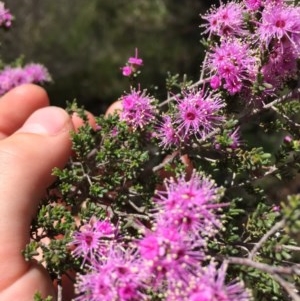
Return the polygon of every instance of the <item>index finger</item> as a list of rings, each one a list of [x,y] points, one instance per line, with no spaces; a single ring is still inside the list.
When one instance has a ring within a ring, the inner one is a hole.
[[[49,105],[49,99],[46,91],[42,88],[36,85],[30,84],[24,84],[13,89],[0,98],[0,139],[6,138],[12,134],[21,127],[28,117],[35,111],[41,108],[45,107]]]

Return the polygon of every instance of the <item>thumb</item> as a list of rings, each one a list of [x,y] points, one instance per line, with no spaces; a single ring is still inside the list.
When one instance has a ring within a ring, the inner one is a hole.
[[[71,149],[71,143],[69,133],[72,128],[72,123],[67,113],[62,109],[55,107],[47,107],[38,110],[33,113],[19,130],[9,137],[0,142],[0,258],[5,259],[0,261],[0,291],[17,280],[26,273],[28,269],[28,265],[21,255],[21,251],[29,241],[29,231],[31,220],[36,210],[40,198],[44,193],[46,188],[53,180],[51,173],[54,167],[63,167],[69,157]]]

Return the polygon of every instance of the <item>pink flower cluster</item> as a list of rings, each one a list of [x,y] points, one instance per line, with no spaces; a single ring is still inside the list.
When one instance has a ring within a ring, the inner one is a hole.
[[[11,27],[12,22],[13,18],[13,17],[9,10],[5,8],[5,4],[2,2],[0,2],[0,27],[8,28]]]
[[[234,281],[227,284],[225,283],[226,271],[226,267],[223,263],[218,269],[215,262],[210,262],[206,267],[197,273],[188,275],[188,277],[184,279],[179,279],[177,283],[168,291],[166,301],[214,301],[250,301],[250,294],[245,290],[242,282]]]
[[[269,5],[283,5],[285,0],[244,0],[243,2],[245,3],[246,7],[249,11],[257,11],[262,8]]]
[[[243,18],[244,9],[241,3],[231,2],[225,5],[221,3],[220,7],[216,9],[217,8],[213,8],[202,18],[207,20],[209,24],[205,26],[207,27],[204,33],[209,33],[214,35],[223,36],[242,35],[246,32],[243,28],[244,23]]]
[[[213,181],[202,176],[194,172],[190,179],[186,181],[184,176],[176,180],[172,178],[165,181],[166,191],[158,191],[154,200],[157,209],[156,218],[157,229],[168,228],[172,228],[176,230],[176,232],[195,238],[199,238],[200,232],[202,236],[214,236],[215,232],[215,229],[219,229],[221,225],[220,221],[215,214],[215,210],[223,206],[218,203],[220,196],[220,192]]]
[[[143,61],[142,59],[138,57],[138,50],[136,47],[135,52],[135,57],[130,57],[128,60],[127,64],[121,68],[122,70],[122,74],[127,77],[131,76],[132,75],[136,72],[139,67],[143,65]]]
[[[109,245],[117,238],[117,231],[114,225],[107,220],[100,221],[93,217],[88,223],[81,227],[80,231],[74,231],[74,238],[70,246],[73,250],[72,253],[74,257],[80,257],[84,258],[83,263],[88,259],[89,262],[94,261],[99,256],[105,256]]]
[[[166,190],[158,192],[154,200],[154,222],[152,230],[146,229],[142,238],[126,243],[116,237],[114,228],[110,222],[95,220],[81,228],[81,232],[75,232],[73,241],[71,245],[75,246],[73,256],[82,258],[88,269],[87,273],[77,277],[76,287],[78,295],[76,301],[88,301],[108,300],[129,301],[148,300],[147,291],[159,295],[170,301],[194,300],[209,301],[213,300],[236,301],[250,301],[250,295],[245,289],[242,283],[237,281],[226,284],[225,280],[226,270],[223,264],[218,270],[216,263],[205,263],[207,259],[205,253],[208,238],[212,238],[221,227],[220,215],[216,214],[227,204],[218,203],[223,192],[216,187],[214,182],[194,172],[188,181],[183,176],[176,180],[172,179],[166,181]],[[103,233],[103,224],[106,223],[105,229]]]
[[[0,72],[0,95],[4,94],[13,88],[20,85],[28,83],[33,83],[40,84],[51,81],[51,78],[47,69],[43,65],[31,63],[23,67],[7,67]]]
[[[211,37],[217,37],[217,41],[209,52],[206,67],[211,77],[211,87],[214,89],[224,89],[230,94],[242,93],[245,99],[250,99],[254,97],[250,95],[252,86],[258,79],[262,78],[264,82],[272,86],[274,90],[282,87],[283,82],[296,76],[297,70],[296,60],[299,59],[300,50],[300,8],[281,0],[245,0],[239,3],[231,2],[215,7],[202,18],[208,22],[204,25],[206,28],[206,32],[210,33]],[[262,101],[264,95],[260,95]],[[267,89],[265,95],[268,95]],[[247,14],[248,18],[244,18]]]
[[[73,300],[78,301],[129,301],[133,301],[146,300],[145,296],[143,292],[145,286],[143,282],[145,275],[139,260],[136,255],[128,249],[124,249],[119,245],[115,245],[108,249],[106,257],[92,262],[89,274],[78,276],[76,284],[76,291],[80,294]]]
[[[223,100],[216,94],[202,90],[196,91],[197,90],[184,91],[182,98],[176,97],[177,103],[174,109],[175,111],[173,117],[166,115],[164,116],[162,121],[157,128],[157,137],[160,141],[160,145],[166,148],[178,145],[183,142],[187,142],[192,137],[196,137],[202,139],[206,137],[223,119],[221,114],[221,110],[224,106]]]
[[[129,300],[144,300],[141,290],[144,287],[143,280],[145,276],[141,268],[140,260],[137,255],[137,252],[128,246],[125,248],[118,235],[117,227],[108,220],[98,220],[93,216],[89,222],[81,227],[79,231],[75,231],[73,235],[73,240],[70,244],[73,256],[77,258],[82,258],[82,266],[87,265],[89,269],[89,273],[77,276],[76,290],[79,295],[75,300],[78,301],[97,301],[101,300],[105,301],[118,300],[122,301]]]
[[[289,6],[290,5],[280,4],[275,5],[271,4],[266,6],[262,13],[261,20],[258,27],[257,32],[259,38],[262,43],[267,47],[273,42],[278,42],[282,44],[289,44],[294,47],[296,51],[299,51],[300,41],[300,11],[299,7]]]
[[[236,39],[224,39],[221,44],[214,47],[213,51],[208,56],[208,61],[207,66],[212,74],[211,83],[211,87],[214,89],[219,89],[222,84],[224,89],[225,89],[232,95],[240,92],[245,85],[248,85],[254,81],[257,73],[257,60],[255,57],[254,52],[250,49],[248,44]]]
[[[154,119],[155,109],[153,105],[153,98],[147,95],[144,91],[138,90],[131,88],[131,92],[121,97],[122,105],[122,110],[121,114],[120,119],[126,122],[130,126],[134,129],[142,128]]]
[[[219,189],[215,186],[214,182],[194,172],[188,182],[184,175],[177,180],[171,179],[165,182],[166,190],[157,192],[154,202],[154,213],[155,221],[152,231],[148,230],[138,244],[139,253],[145,265],[145,268],[152,277],[152,287],[159,291],[167,287],[167,291],[172,291],[172,289],[181,279],[185,279],[202,269],[200,264],[205,257],[206,238],[214,236],[216,232],[221,226],[220,217],[216,216],[216,211],[225,205],[218,203],[221,193]]]

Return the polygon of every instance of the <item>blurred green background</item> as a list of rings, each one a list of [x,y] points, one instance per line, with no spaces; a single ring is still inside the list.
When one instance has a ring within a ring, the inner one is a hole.
[[[10,0],[5,3],[16,18],[12,28],[7,32],[1,32],[1,55],[5,63],[9,63],[24,54],[24,62],[38,62],[44,64],[49,70],[55,82],[46,87],[53,104],[65,107],[66,100],[77,99],[79,103],[94,113],[101,113],[129,87],[128,80],[122,76],[120,69],[126,62],[129,56],[133,56],[135,47],[138,47],[140,56],[144,59],[143,71],[140,80],[142,88],[158,86],[158,95],[164,100],[164,92],[165,80],[167,72],[183,74],[187,73],[190,79],[198,79],[200,66],[203,57],[203,50],[200,43],[201,33],[199,26],[202,22],[199,14],[204,14],[208,7],[216,1],[183,0],[179,1],[171,0],[68,0],[61,1],[49,0],[24,0],[21,5],[20,0]]]

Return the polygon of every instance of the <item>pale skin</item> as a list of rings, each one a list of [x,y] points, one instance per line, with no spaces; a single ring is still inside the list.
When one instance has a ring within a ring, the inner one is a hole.
[[[67,161],[71,153],[70,131],[77,127],[80,120],[76,118],[71,119],[63,109],[49,106],[49,99],[44,89],[34,85],[23,85],[9,92],[0,99],[0,301],[14,300],[27,301],[32,301],[35,293],[39,291],[43,297],[50,295],[55,296],[55,290],[49,276],[42,266],[34,262],[25,262],[21,252],[29,241],[29,231],[32,218],[36,212],[37,206],[46,189],[55,180],[50,171],[55,167],[63,167]]]

